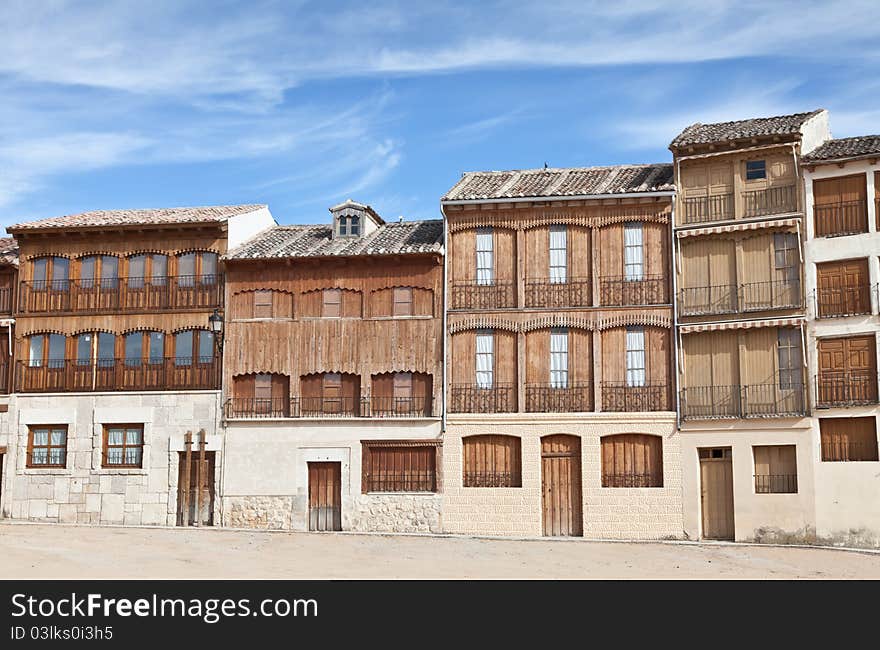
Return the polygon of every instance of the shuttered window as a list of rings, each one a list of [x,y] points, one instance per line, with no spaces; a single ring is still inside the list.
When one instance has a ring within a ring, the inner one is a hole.
[[[258,290],[253,292],[253,318],[273,318],[273,292],[270,290]]]
[[[463,438],[463,487],[521,487],[521,442],[519,437],[503,435],[478,435]]]
[[[803,374],[800,330],[792,328],[779,328],[778,333],[778,355],[779,377],[779,388],[785,389],[799,388],[802,384],[802,378]]]
[[[820,427],[822,462],[878,461],[878,445],[876,429],[876,419],[873,415],[869,417],[832,418],[819,418]]]
[[[476,334],[476,383],[479,388],[490,388],[493,386],[494,374],[494,334],[492,330],[478,330]]]
[[[401,316],[409,316],[413,315],[413,290],[409,287],[395,287],[393,290],[393,310],[392,315],[396,317]]]
[[[550,228],[549,237],[549,271],[551,283],[565,283],[567,279],[567,230],[565,225],[555,225]]]
[[[645,338],[644,329],[640,327],[628,327],[626,330],[626,384],[630,387],[640,387],[645,386],[646,380],[646,367]]]
[[[324,289],[322,294],[323,302],[322,317],[341,317],[342,312],[341,305],[341,290],[337,289]]]
[[[550,383],[552,388],[566,388],[568,385],[568,328],[553,328],[550,332]]]
[[[662,438],[658,436],[635,434],[608,435],[601,439],[602,457],[602,487],[663,487]]]
[[[624,229],[624,274],[626,280],[635,281],[643,280],[644,274],[644,262],[643,229],[642,223],[638,222],[626,223]]]
[[[478,285],[489,285],[493,284],[494,278],[494,261],[493,232],[491,228],[479,228],[476,234],[476,279]]]
[[[796,445],[774,445],[772,446],[753,446],[755,469],[755,492],[759,494],[780,493],[798,493],[797,478]]]
[[[377,443],[363,442],[363,468],[362,489],[363,493],[374,492],[437,492],[436,467],[437,446],[433,444],[402,443]]]

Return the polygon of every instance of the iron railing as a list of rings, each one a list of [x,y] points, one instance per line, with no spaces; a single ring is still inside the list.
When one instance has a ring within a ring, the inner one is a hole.
[[[215,357],[164,357],[147,359],[51,360],[38,365],[21,361],[16,364],[15,386],[18,392],[72,392],[127,391],[200,390],[215,390],[220,388],[220,360]]]
[[[663,487],[663,480],[662,473],[650,473],[638,474],[634,473],[612,474],[608,474],[602,473],[602,487],[622,488],[645,487]]]
[[[816,405],[821,408],[870,404],[878,404],[878,373],[874,371],[820,371],[815,378],[817,394]]]
[[[797,211],[797,194],[796,185],[789,185],[756,190],[750,190],[742,192],[743,208],[743,217],[746,218],[776,214],[783,214]]]
[[[485,487],[492,488],[521,487],[522,483],[520,474],[511,472],[463,472],[463,487]]]
[[[650,382],[640,386],[631,386],[624,382],[602,382],[601,386],[602,404],[602,411],[621,412],[670,411],[669,386],[664,383]]]
[[[876,439],[869,442],[865,442],[842,440],[821,441],[822,462],[843,462],[878,461],[878,447]]]
[[[682,419],[710,419],[803,416],[807,414],[804,384],[800,383],[777,382],[745,385],[722,385],[687,387],[680,390],[680,406]]]
[[[612,277],[607,277],[600,279],[600,305],[607,306],[653,305],[669,303],[667,289],[668,284],[666,276],[661,275],[651,275],[636,279],[628,279],[622,276]]]
[[[592,383],[578,383],[570,384],[564,387],[547,383],[549,384],[525,384],[525,411],[530,412],[588,412],[593,410],[593,388]]]
[[[730,285],[720,285],[683,288],[679,290],[679,308],[682,316],[691,316],[715,314],[730,314],[737,313],[739,309],[738,288],[734,283]]]
[[[490,284],[480,284],[475,280],[469,280],[459,283],[453,283],[450,299],[451,309],[474,309],[478,310],[487,309],[511,308],[516,306],[516,292],[514,283],[509,281],[495,281]]]
[[[433,417],[433,399],[429,397],[414,397],[408,398],[376,396],[350,397],[318,397],[312,398],[296,396],[292,397],[263,398],[235,397],[227,399],[225,405],[226,419],[312,418],[362,417],[366,418]]]
[[[871,301],[871,288],[867,283],[858,285],[848,285],[840,287],[833,287],[821,288],[814,290],[814,298],[817,318],[828,318],[868,314],[872,312]]]
[[[592,287],[590,278],[566,278],[565,282],[553,281],[548,278],[526,279],[525,288],[525,307],[542,307],[559,308],[592,306]]]
[[[516,412],[517,408],[516,399],[516,387],[512,384],[495,384],[490,387],[482,387],[475,384],[451,384],[450,389],[450,400],[449,411],[456,413],[489,413]]]
[[[220,274],[152,277],[126,277],[90,280],[84,279],[70,279],[42,281],[24,281],[20,282],[19,307],[20,313],[35,313],[58,312],[62,313],[135,312],[178,309],[183,310],[209,310],[222,306],[223,296],[223,283]]]
[[[814,228],[816,237],[842,236],[867,232],[867,205],[865,200],[855,200],[851,201],[842,201],[825,205],[814,204]]]
[[[769,475],[755,474],[755,492],[759,494],[782,493],[798,493],[797,474]]]
[[[436,492],[436,472],[434,468],[420,470],[410,469],[399,471],[382,470],[369,475],[364,478],[364,492]]]
[[[685,225],[730,220],[734,218],[734,194],[725,194],[701,197],[689,197],[683,199],[683,218],[682,223]]]
[[[803,307],[803,300],[800,280],[775,280],[769,281],[746,283],[738,285],[723,285],[683,288],[679,292],[680,312],[682,316],[691,316],[717,314],[730,314],[783,309],[794,309]]]

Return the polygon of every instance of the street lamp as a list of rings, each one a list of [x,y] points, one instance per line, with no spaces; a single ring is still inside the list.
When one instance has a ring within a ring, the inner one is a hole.
[[[222,349],[223,341],[223,318],[219,313],[218,309],[215,308],[212,314],[208,318],[210,331],[213,333],[215,342],[220,349]]]

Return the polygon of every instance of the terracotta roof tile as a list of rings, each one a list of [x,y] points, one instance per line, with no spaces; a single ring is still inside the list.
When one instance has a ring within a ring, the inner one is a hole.
[[[17,266],[19,259],[19,247],[17,241],[11,237],[7,237],[5,238],[0,238],[0,264],[4,264]]]
[[[829,140],[801,158],[805,162],[824,162],[863,157],[869,157],[873,155],[880,156],[880,135],[868,135],[855,137]]]
[[[798,134],[802,125],[811,118],[821,113],[824,109],[818,109],[810,112],[778,116],[747,119],[743,120],[706,124],[698,123],[688,126],[670,143],[670,149],[693,145],[720,143],[748,138],[774,135],[783,136]]]
[[[43,229],[58,229],[139,225],[155,225],[223,222],[232,217],[256,211],[267,206],[259,204],[212,206],[122,210],[99,210],[38,220],[16,224],[7,228],[8,232]]]

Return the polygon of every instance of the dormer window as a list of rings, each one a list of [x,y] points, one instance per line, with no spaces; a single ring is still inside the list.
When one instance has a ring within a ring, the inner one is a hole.
[[[338,236],[360,236],[360,216],[343,216],[338,219]]]

